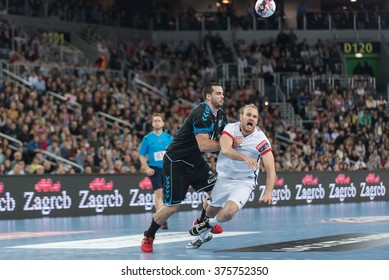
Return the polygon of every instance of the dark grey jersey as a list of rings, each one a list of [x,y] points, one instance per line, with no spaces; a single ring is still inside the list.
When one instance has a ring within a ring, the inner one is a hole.
[[[203,153],[200,152],[195,136],[200,133],[207,133],[210,139],[218,140],[224,128],[227,123],[227,119],[222,109],[219,109],[216,113],[212,111],[208,104],[206,102],[202,102],[193,109],[185,120],[181,128],[167,149],[166,153],[174,160],[184,160],[190,163],[195,163],[202,159]]]

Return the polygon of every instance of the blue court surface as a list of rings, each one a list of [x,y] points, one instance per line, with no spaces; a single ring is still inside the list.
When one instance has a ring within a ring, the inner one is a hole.
[[[169,220],[169,230],[158,230],[153,253],[141,253],[140,242],[144,231],[150,224],[153,213],[120,215],[109,215],[61,218],[48,218],[17,220],[0,220],[0,260],[7,260],[389,260],[389,201],[372,202],[296,206],[290,207],[271,207],[243,209],[232,221],[223,224],[225,232],[215,236],[212,240],[196,250],[189,250],[184,247],[193,238],[187,231],[200,211],[179,212]]]

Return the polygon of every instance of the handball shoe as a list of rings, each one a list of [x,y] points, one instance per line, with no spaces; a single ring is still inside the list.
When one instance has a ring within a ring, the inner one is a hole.
[[[212,227],[211,232],[211,233],[216,234],[220,234],[224,231],[223,227],[222,227],[218,224],[216,224],[216,225]],[[199,223],[197,219],[193,222],[193,225],[197,225]]]
[[[198,236],[193,240],[186,245],[186,249],[197,249],[201,247],[202,245],[203,244],[209,241],[213,238],[213,236],[210,232],[206,238],[202,238],[201,236]]]
[[[207,230],[212,228],[211,224],[210,226],[208,220],[205,220],[205,221],[192,226],[189,231],[190,235],[194,236],[198,236],[199,235]]]
[[[149,253],[153,252],[153,246],[154,238],[146,236],[144,236],[141,245],[141,250],[145,253]]]

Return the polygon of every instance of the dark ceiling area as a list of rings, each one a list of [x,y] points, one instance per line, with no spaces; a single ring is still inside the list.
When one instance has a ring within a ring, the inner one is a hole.
[[[352,2],[349,0],[324,0],[326,1],[321,1],[321,9],[324,11],[330,11],[340,7],[345,7],[352,8],[350,9],[361,11],[359,10],[373,11],[378,8],[378,11],[382,11],[384,7],[388,5],[388,1],[386,0],[357,0],[356,2]]]
[[[302,0],[308,8],[314,3],[316,8],[319,1],[320,3],[320,9],[324,12],[338,11],[344,7],[347,7],[347,9],[357,11],[370,11],[379,10],[377,11],[389,10],[389,0],[357,0],[356,2],[352,2],[349,0]],[[135,0],[127,1],[115,0],[116,3],[123,9],[130,12],[139,11],[145,12],[149,11],[154,7],[161,6],[168,10],[174,9],[178,7],[183,7],[187,3],[192,3],[188,1],[176,0]],[[200,3],[205,2],[209,3],[209,0],[198,0],[193,2],[192,7],[196,7]],[[275,0],[281,8],[286,0]],[[239,2],[241,0],[232,0],[232,5]],[[301,2],[296,0],[296,6]],[[217,1],[221,2],[222,0],[214,0],[215,4]],[[253,2],[256,0],[252,0]]]

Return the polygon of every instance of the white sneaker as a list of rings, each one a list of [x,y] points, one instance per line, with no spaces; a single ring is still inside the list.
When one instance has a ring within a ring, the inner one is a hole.
[[[206,238],[202,238],[200,235],[198,236],[186,245],[186,249],[197,249],[201,247],[202,245],[203,244],[209,241],[213,238],[213,234],[211,233],[210,232]]]

